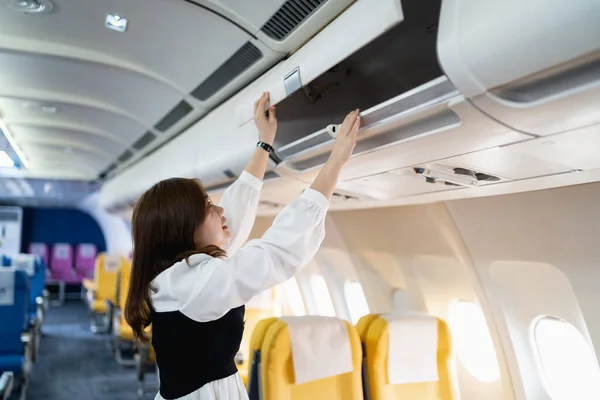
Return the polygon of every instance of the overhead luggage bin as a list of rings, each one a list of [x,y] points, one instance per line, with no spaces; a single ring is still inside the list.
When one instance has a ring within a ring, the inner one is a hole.
[[[461,92],[472,101],[475,106],[490,116],[517,130],[538,135],[550,135],[600,122],[600,2],[585,0],[557,0],[550,3],[544,0],[517,1],[511,0],[501,2],[444,0],[440,17],[438,43],[439,60],[445,73]]]
[[[272,71],[255,85],[265,90],[273,82],[272,88],[279,93],[277,108],[279,131],[275,141],[277,171],[310,183],[327,160],[336,134],[327,126],[340,123],[349,110],[360,107],[362,120],[359,141],[349,164],[342,173],[341,181],[379,173],[415,164],[529,139],[534,136],[517,132],[493,120],[471,105],[443,72],[437,58],[437,28],[441,5],[440,1],[422,2],[406,0],[390,2],[388,14],[398,6],[403,8],[393,24],[373,38],[377,31],[373,30],[369,41],[355,49],[335,40],[348,29],[336,30],[335,22],[351,28],[354,18],[371,22],[366,16],[376,8],[378,16],[382,14],[382,3],[361,9],[361,14],[351,12],[362,3],[357,3],[292,57]],[[303,53],[314,41],[337,56],[334,64],[327,51],[314,47],[312,51]],[[289,93],[293,85],[286,85],[297,71],[299,75],[298,88]],[[311,74],[307,79],[304,65],[311,66]],[[344,53],[337,47],[346,47]],[[282,73],[292,69],[288,76]]]

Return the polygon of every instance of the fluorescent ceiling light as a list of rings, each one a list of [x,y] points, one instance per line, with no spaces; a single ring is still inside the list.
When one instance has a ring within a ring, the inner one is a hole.
[[[29,162],[12,136],[8,130],[8,129],[1,117],[0,119],[0,131],[2,131],[7,140],[17,155],[19,159],[22,166],[29,169]],[[14,167],[14,162],[13,165]]]
[[[0,167],[8,168],[13,167],[14,167],[14,162],[10,157],[5,151],[0,151]]]
[[[125,32],[127,28],[128,20],[117,15],[108,14],[106,15],[105,26],[109,29],[114,30],[120,32]]]

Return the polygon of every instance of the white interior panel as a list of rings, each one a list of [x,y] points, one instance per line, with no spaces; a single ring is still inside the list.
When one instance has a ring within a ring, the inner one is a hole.
[[[600,289],[597,261],[600,256],[598,244],[600,233],[598,224],[600,185],[596,183],[563,188],[501,196],[455,201],[448,203],[451,214],[470,254],[479,280],[490,299],[507,355],[513,362],[513,385],[518,399],[549,399],[543,387],[531,347],[531,328],[537,317],[548,315],[566,319],[578,328],[583,336],[590,339],[596,350],[596,357],[600,357],[600,316],[597,311]]]
[[[423,179],[417,176],[412,169],[402,169],[354,179],[337,184],[339,188],[346,191],[375,199],[386,200],[400,197],[433,192],[450,190],[465,189],[452,186],[447,186],[443,184],[433,183],[428,183]]]
[[[544,162],[550,162],[562,164],[571,167],[571,169],[582,169],[586,170],[600,168],[600,125],[595,125],[572,131],[530,141],[509,146],[508,150],[536,157]]]
[[[442,7],[438,47],[440,62],[446,73],[461,91],[485,112],[518,130],[538,134],[552,134],[598,122],[600,117],[597,111],[600,97],[599,51],[600,47],[600,4],[594,1],[582,0],[559,0],[552,2],[552,7],[544,0],[525,1],[511,0],[502,2],[445,0]]]

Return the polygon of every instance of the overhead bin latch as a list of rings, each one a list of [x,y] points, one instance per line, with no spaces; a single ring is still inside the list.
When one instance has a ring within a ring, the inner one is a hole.
[[[330,124],[324,129],[334,138],[336,138],[338,133],[339,132],[341,128],[341,124]]]
[[[299,67],[296,68],[284,76],[284,87],[286,92],[286,96],[289,96],[302,87],[302,83],[301,78]]]

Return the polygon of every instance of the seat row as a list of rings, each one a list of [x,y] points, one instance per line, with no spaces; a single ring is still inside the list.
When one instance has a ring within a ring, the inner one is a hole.
[[[41,328],[48,305],[48,297],[45,288],[46,267],[42,258],[28,254],[21,254],[14,256],[2,255],[2,265],[0,269],[0,399],[8,398],[13,389],[25,392],[32,366],[36,360],[41,336]]]
[[[85,299],[89,307],[91,315],[90,329],[95,333],[112,333],[112,351],[117,363],[122,366],[137,367],[138,380],[142,383],[146,369],[154,367],[155,363],[154,351],[150,345],[135,347],[133,331],[124,318],[124,312],[131,274],[131,263],[129,259],[119,255],[104,253],[97,254],[94,271],[92,278],[84,278],[82,285]],[[147,331],[151,334],[150,326]]]
[[[50,285],[57,285],[59,289],[59,302],[62,303],[65,298],[65,284],[80,284],[83,279],[92,277],[94,269],[95,260],[97,256],[97,249],[95,245],[90,243],[80,243],[74,247],[68,243],[56,243],[50,247],[44,243],[31,243],[28,247],[28,253],[41,257],[47,266],[47,283]]]
[[[345,321],[336,318],[311,316],[271,318],[263,320],[256,325],[251,338],[250,347],[251,364],[248,386],[250,400],[290,400],[311,398],[389,400],[387,399],[453,400],[449,365],[450,359],[450,339],[446,323],[438,318],[424,314],[412,313],[408,314],[367,315],[360,320],[356,327]]]

